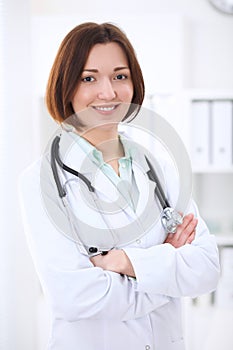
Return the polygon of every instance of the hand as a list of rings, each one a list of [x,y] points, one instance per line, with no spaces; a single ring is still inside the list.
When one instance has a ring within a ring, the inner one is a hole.
[[[119,249],[112,249],[105,255],[98,255],[90,258],[90,260],[94,266],[98,267],[121,274],[127,275],[133,277],[135,277],[135,273],[132,265],[128,257],[124,251]]]
[[[191,244],[195,237],[195,231],[198,221],[194,216],[194,215],[190,213],[183,218],[183,223],[179,225],[178,225],[176,233],[168,233],[168,234],[164,242],[165,243],[169,243],[175,247],[176,248],[178,248],[186,244]]]

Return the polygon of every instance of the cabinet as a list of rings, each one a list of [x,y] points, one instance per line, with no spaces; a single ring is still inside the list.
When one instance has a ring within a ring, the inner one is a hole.
[[[189,127],[188,134],[190,138],[186,141],[192,163],[194,173],[233,173],[233,91],[190,91],[185,94],[184,101],[185,106],[184,110],[189,120]]]
[[[184,90],[174,93],[157,93],[146,98],[151,102],[148,106],[169,121],[169,122],[176,130],[185,144],[192,164],[193,178],[193,197],[197,201],[201,214],[206,221],[209,227],[211,232],[219,236],[233,237],[233,91],[201,90]]]
[[[232,152],[233,128],[232,124],[233,114],[233,92],[211,92],[196,92],[187,92],[185,101],[189,127],[186,131],[189,136],[189,141],[186,146],[189,150],[193,168],[193,197],[197,201],[201,214],[205,220],[209,228],[211,233],[215,234],[220,254],[221,276],[216,292],[211,296],[200,296],[196,302],[198,307],[189,307],[188,311],[196,315],[196,326],[197,338],[202,340],[203,345],[205,342],[206,349],[218,349],[221,341],[221,347],[229,349],[229,344],[232,343],[232,336],[228,326],[228,320],[232,320],[233,294],[233,270],[232,266],[233,258],[233,163]],[[206,316],[206,324],[211,330],[208,337],[201,338],[200,331],[198,327],[203,312]],[[187,317],[188,331],[192,329]],[[210,301],[214,301],[214,309],[211,305]],[[225,332],[220,332],[219,329],[225,329]]]
[[[192,139],[191,148],[191,157],[194,168],[208,167],[214,170],[232,170],[233,165],[232,158],[232,121],[233,99],[217,98],[219,99],[191,99],[191,119],[190,123]]]
[[[186,94],[186,105],[189,121],[189,137],[188,148],[193,170],[193,196],[197,201],[201,212],[209,227],[211,232],[219,236],[233,237],[233,91],[193,91]]]

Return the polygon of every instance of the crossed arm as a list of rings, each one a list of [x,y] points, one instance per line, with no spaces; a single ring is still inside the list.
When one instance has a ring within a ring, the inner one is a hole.
[[[114,249],[110,251],[105,255],[98,255],[91,258],[90,259],[94,266],[102,268],[105,270],[112,271],[121,274],[127,275],[132,277],[136,277],[134,269],[132,263],[127,255],[124,250],[118,249]],[[186,244],[191,244],[195,237],[195,231],[198,221],[194,216],[194,215],[190,213],[183,218],[183,223],[178,226],[176,233],[169,233],[166,238],[164,242],[171,244],[174,248],[178,248]]]

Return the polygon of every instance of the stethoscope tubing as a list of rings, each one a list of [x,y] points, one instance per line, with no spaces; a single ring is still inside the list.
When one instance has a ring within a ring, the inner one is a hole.
[[[56,164],[56,161],[60,167],[66,171],[81,179],[87,186],[89,191],[91,192],[95,192],[95,188],[94,188],[89,180],[84,175],[77,171],[69,167],[62,162],[60,157],[59,154],[59,147],[60,137],[56,136],[53,141],[52,143],[51,150],[51,165],[54,177],[57,187],[60,199],[66,196],[66,192],[63,187],[59,178],[59,177]]]
[[[81,179],[85,183],[88,188],[89,192],[95,192],[95,188],[92,185],[89,179],[81,173],[69,167],[61,161],[59,154],[59,148],[60,136],[56,136],[52,142],[51,151],[51,165],[58,192],[60,198],[66,197],[66,192],[63,187],[60,180],[57,169],[56,162],[64,170],[68,172]],[[170,207],[169,203],[165,195],[158,177],[149,159],[145,155],[145,158],[149,167],[149,171],[147,172],[148,178],[156,184],[155,190],[155,194],[156,194],[159,200],[160,204],[163,209]]]
[[[67,193],[65,189],[60,180],[57,167],[57,164],[65,171],[70,173],[78,178],[83,181],[86,185],[89,191],[96,197],[96,192],[94,187],[91,183],[91,181],[78,171],[71,168],[64,164],[61,159],[59,153],[59,148],[60,136],[56,136],[53,141],[51,147],[51,166],[54,178],[59,196],[63,202],[66,208],[67,215],[69,216],[69,220],[73,230],[75,225],[74,225],[69,214],[69,207],[68,203],[66,199]],[[146,161],[148,165],[149,169],[147,173],[148,178],[155,183],[154,193],[158,198],[160,204],[163,210],[163,213],[161,217],[161,222],[166,231],[168,228],[168,222],[172,221],[172,225],[170,222],[171,231],[167,231],[175,234],[177,225],[182,222],[182,218],[180,214],[175,210],[171,208],[167,199],[164,192],[158,177],[149,159],[145,156]],[[114,231],[111,227],[107,222],[105,217],[102,215],[102,211],[98,204],[97,198],[93,198],[95,201],[96,207],[99,211],[114,240]],[[100,253],[97,247],[85,247],[86,250],[89,251],[89,255],[93,253],[89,249],[97,249],[97,252],[94,252],[94,254],[100,254]],[[178,220],[176,219],[173,220],[173,213],[179,215]],[[143,230],[143,226],[138,217],[137,220]]]
[[[158,198],[162,208],[164,209],[168,207],[170,207],[170,205],[168,201],[162,188],[161,184],[157,175],[151,163],[147,157],[145,155],[145,158],[149,167],[150,170],[147,173],[148,176],[150,180],[152,180],[156,185],[155,190],[155,194],[156,194]]]

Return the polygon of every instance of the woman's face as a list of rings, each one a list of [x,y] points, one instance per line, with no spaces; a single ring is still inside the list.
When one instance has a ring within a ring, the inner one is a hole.
[[[112,42],[105,44],[96,44],[91,50],[82,73],[81,78],[72,101],[72,105],[75,112],[78,116],[78,118],[82,125],[89,128],[105,125],[116,124],[120,122],[124,117],[128,109],[133,97],[133,85],[131,77],[131,74],[126,56],[123,50],[117,43]]]

